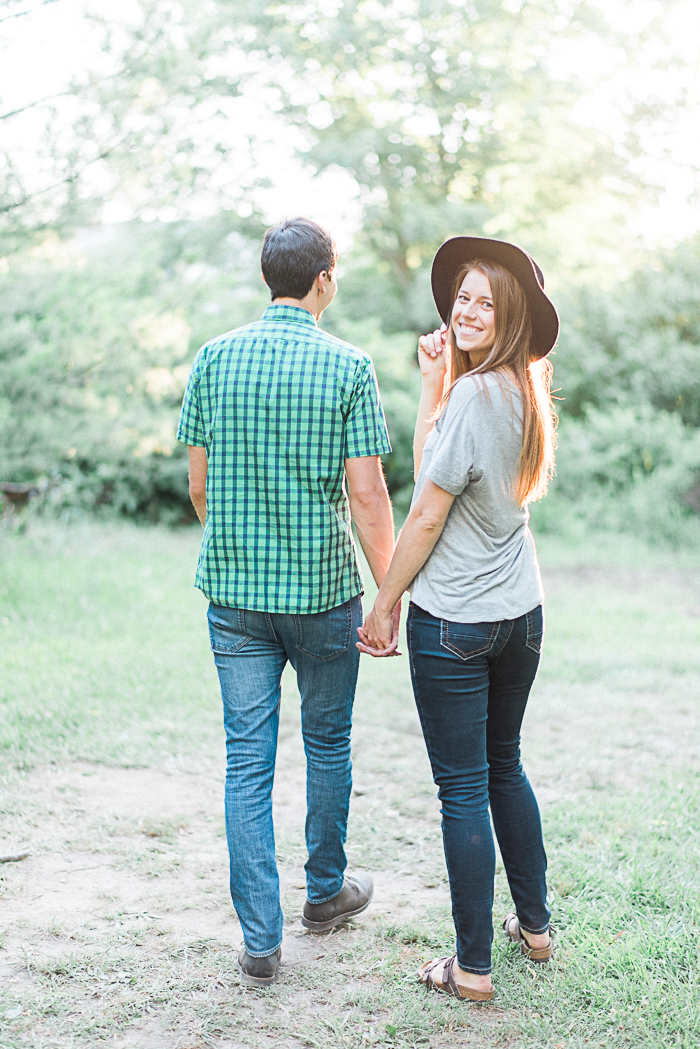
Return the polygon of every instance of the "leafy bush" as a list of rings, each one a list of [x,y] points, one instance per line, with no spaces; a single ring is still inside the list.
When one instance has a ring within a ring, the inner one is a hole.
[[[0,480],[49,482],[49,505],[104,509],[135,517],[178,519],[192,515],[187,490],[186,449],[175,440],[178,411],[196,347],[222,329],[236,326],[261,310],[266,294],[247,278],[253,262],[248,241],[224,226],[213,239],[219,258],[206,263],[200,260],[207,251],[206,223],[197,229],[133,226],[101,231],[95,241],[71,243],[50,242],[40,251],[13,258],[0,283]]]
[[[679,415],[654,409],[648,403],[635,407],[615,406],[607,412],[590,407],[582,418],[564,418],[561,424],[556,478],[545,503],[533,509],[534,519],[541,530],[556,531],[567,524],[567,514],[580,519],[590,528],[630,532],[644,538],[664,540],[675,545],[700,538],[700,492],[697,487],[700,474],[700,430],[684,425]]]
[[[50,489],[44,504],[173,521],[193,519],[187,491],[186,452],[174,439],[181,398],[194,353],[204,341],[259,316],[269,300],[258,274],[259,236],[247,236],[228,215],[206,222],[126,225],[83,234],[71,243],[49,242],[42,248],[13,256],[0,280],[0,480],[41,482]],[[555,359],[555,383],[562,393],[557,476],[547,499],[532,510],[539,528],[560,531],[574,520],[588,527],[628,531],[674,544],[697,540],[700,523],[700,280],[700,237],[637,271],[627,282],[609,290],[582,288],[563,304],[562,335]],[[389,489],[399,512],[406,512],[412,491],[412,436],[420,390],[413,331],[388,334],[381,298],[368,304],[365,284],[352,275],[366,276],[367,260],[358,255],[341,283],[339,298],[323,317],[323,327],[367,350],[374,359],[394,451],[384,462]]]

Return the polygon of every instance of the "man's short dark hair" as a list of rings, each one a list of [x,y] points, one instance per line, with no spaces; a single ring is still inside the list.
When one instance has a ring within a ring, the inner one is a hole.
[[[331,275],[337,261],[337,249],[329,232],[312,220],[300,217],[286,220],[268,229],[264,236],[261,258],[263,276],[270,289],[272,300],[285,297],[301,300],[308,294],[319,274],[324,271]]]

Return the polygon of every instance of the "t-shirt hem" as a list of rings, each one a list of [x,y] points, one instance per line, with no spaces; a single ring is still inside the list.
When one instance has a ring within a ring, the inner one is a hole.
[[[430,599],[426,601],[412,596],[410,602],[437,618],[456,623],[471,624],[486,622],[500,622],[506,620],[512,621],[519,618],[544,603],[544,594],[538,594],[534,599],[515,606],[516,611],[511,607],[502,609],[502,614],[495,614],[492,608],[478,612],[478,604],[470,606],[468,612],[457,612],[453,609],[441,608],[434,604]]]

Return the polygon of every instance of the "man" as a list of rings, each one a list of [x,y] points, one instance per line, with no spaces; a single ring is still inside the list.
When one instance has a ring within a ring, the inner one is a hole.
[[[317,320],[336,295],[336,247],[330,235],[316,223],[299,217],[270,228],[264,238],[261,269],[273,301],[259,321],[221,336],[202,347],[195,359],[183,404],[178,439],[189,445],[191,499],[205,529],[195,583],[211,601],[208,615],[211,643],[221,685],[227,745],[226,812],[232,899],[243,929],[244,945],[237,960],[243,984],[258,986],[274,983],[280,962],[283,920],[274,847],[271,797],[275,764],[282,673],[288,659],[297,672],[307,766],[307,897],[301,921],[307,928],[321,932],[365,910],[374,890],[369,875],[345,876],[346,860],[344,849],[351,785],[350,731],[359,657],[355,642],[362,621],[360,577],[352,538],[350,514],[377,585],[383,580],[393,552],[393,517],[379,456],[391,451],[371,361],[365,353],[318,329]]]

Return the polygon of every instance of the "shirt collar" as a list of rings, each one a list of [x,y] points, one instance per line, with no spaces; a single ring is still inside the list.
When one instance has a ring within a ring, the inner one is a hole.
[[[267,307],[263,315],[264,320],[280,322],[281,321],[292,322],[306,324],[317,327],[316,319],[311,313],[303,308],[287,305],[276,305],[273,303]]]

